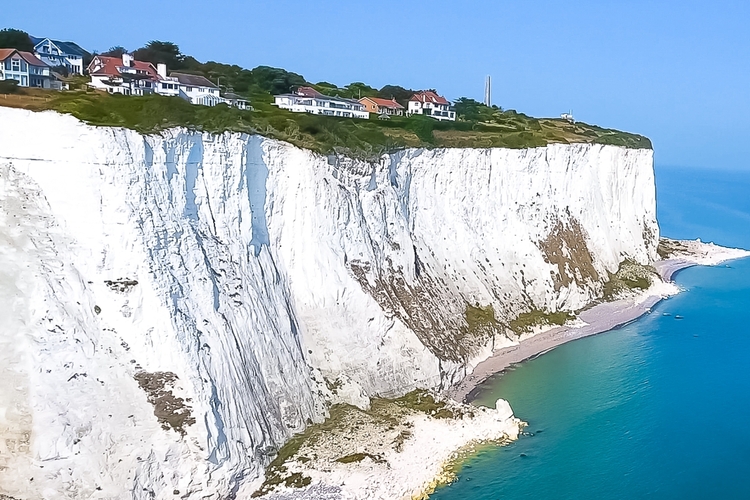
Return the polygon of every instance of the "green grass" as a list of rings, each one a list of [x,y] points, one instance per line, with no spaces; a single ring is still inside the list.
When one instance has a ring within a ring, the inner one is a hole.
[[[469,304],[467,304],[465,312],[465,318],[468,324],[470,335],[485,330],[487,327],[494,328],[499,325],[499,323],[496,318],[493,306],[489,305],[483,308],[477,305],[476,307]]]
[[[651,285],[656,274],[656,270],[650,266],[643,266],[632,260],[626,259],[619,264],[618,271],[614,274],[609,273],[609,280],[604,286],[603,298],[608,301],[617,299],[622,293],[631,290],[635,291],[648,289]]]
[[[392,444],[397,451],[401,450],[405,442],[411,435],[406,417],[416,412],[423,413],[435,419],[452,418],[461,418],[466,415],[473,417],[471,412],[454,411],[445,402],[437,400],[432,394],[423,390],[415,390],[397,399],[372,398],[370,410],[363,410],[350,405],[342,404],[333,405],[329,410],[330,415],[324,422],[311,425],[301,433],[295,435],[283,446],[278,450],[277,455],[267,468],[264,483],[252,496],[257,497],[263,496],[282,484],[291,487],[303,487],[309,484],[310,478],[299,473],[291,474],[286,464],[291,461],[310,462],[310,456],[316,455],[314,448],[323,438],[338,435],[340,439],[349,440],[351,435],[363,426],[368,426],[375,432],[387,432],[401,429]],[[383,457],[372,450],[360,449],[335,459],[336,462],[347,464],[360,462],[369,456],[374,462],[383,462]]]
[[[521,314],[516,318],[510,322],[510,329],[519,334],[531,331],[534,327],[544,325],[556,325],[561,326],[567,321],[576,317],[571,314],[563,311],[551,313],[535,309],[531,311]]]
[[[454,412],[449,409],[444,401],[436,401],[434,397],[426,391],[420,390],[415,390],[399,398],[392,400],[383,400],[386,402],[391,402],[403,408],[406,408],[424,413],[435,418],[454,418]],[[373,407],[377,407],[377,400],[373,400]]]
[[[641,136],[579,123],[573,125],[561,120],[532,118],[519,113],[490,108],[476,119],[451,122],[441,122],[422,116],[361,120],[289,112],[273,106],[270,94],[257,94],[250,97],[254,110],[243,111],[223,105],[208,107],[192,105],[180,98],[155,95],[138,97],[79,91],[49,93],[46,102],[30,102],[26,108],[40,110],[49,109],[72,115],[91,125],[122,127],[149,134],[178,126],[215,133],[230,131],[260,134],[325,154],[336,153],[366,159],[374,159],[387,152],[409,147],[494,147],[523,148],[543,146],[552,143],[596,143],[617,145],[632,148],[651,148],[650,140]]]

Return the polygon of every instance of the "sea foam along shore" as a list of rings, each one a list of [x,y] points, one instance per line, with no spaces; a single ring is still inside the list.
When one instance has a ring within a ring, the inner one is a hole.
[[[656,261],[653,265],[663,281],[656,281],[645,291],[636,295],[610,302],[599,303],[580,313],[576,321],[559,327],[553,327],[523,338],[516,344],[498,349],[487,359],[477,364],[471,374],[467,375],[461,382],[447,391],[447,396],[458,401],[471,401],[479,385],[492,375],[507,369],[510,365],[524,361],[542,354],[566,342],[608,331],[630,322],[647,313],[657,303],[665,298],[679,293],[680,288],[671,281],[672,276],[679,270],[696,265],[716,265],[726,261],[750,256],[750,252],[741,249],[727,248],[697,240],[693,241],[662,239],[662,243],[669,251],[666,259]]]

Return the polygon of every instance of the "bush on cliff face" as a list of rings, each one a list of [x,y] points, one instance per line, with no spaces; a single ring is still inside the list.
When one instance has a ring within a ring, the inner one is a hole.
[[[551,313],[538,310],[534,310],[521,314],[510,322],[510,329],[519,334],[530,332],[537,326],[552,325],[560,326],[564,325],[566,321],[575,319],[574,315],[570,313],[561,311]]]
[[[409,120],[405,128],[415,133],[419,139],[429,144],[434,143],[433,129],[435,128],[435,120],[426,116],[416,115]]]
[[[615,274],[609,274],[609,280],[604,286],[604,291],[603,298],[606,300],[613,300],[632,291],[642,291],[648,289],[652,284],[657,274],[655,269],[650,266],[643,266],[632,260],[627,259],[620,263],[618,270]]]
[[[11,80],[4,80],[0,81],[0,94],[13,94],[17,93],[19,89],[17,80]]]

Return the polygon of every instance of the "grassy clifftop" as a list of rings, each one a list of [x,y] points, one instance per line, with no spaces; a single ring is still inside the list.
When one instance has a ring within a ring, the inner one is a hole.
[[[325,154],[336,152],[364,158],[374,158],[383,153],[407,147],[453,147],[482,148],[493,147],[524,148],[544,146],[553,143],[593,143],[615,145],[633,148],[651,148],[651,141],[642,136],[580,123],[573,124],[557,119],[537,119],[516,112],[483,107],[457,122],[441,122],[425,117],[394,117],[389,120],[358,120],[287,112],[273,106],[269,94],[253,96],[253,111],[243,111],[222,105],[211,108],[192,105],[182,99],[155,95],[134,97],[88,92],[37,92],[27,90],[24,94],[0,100],[0,104],[36,110],[52,110],[70,114],[91,125],[131,128],[143,133],[154,133],[177,126],[218,133],[228,131],[255,133],[284,141]]]

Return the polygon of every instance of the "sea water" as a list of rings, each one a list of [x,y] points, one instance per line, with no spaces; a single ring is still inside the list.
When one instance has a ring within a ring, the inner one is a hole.
[[[508,399],[516,415],[528,423],[527,434],[508,447],[488,446],[462,464],[456,483],[439,489],[430,499],[521,499],[741,498],[750,499],[750,258],[714,267],[694,267],[679,272],[674,278],[684,292],[657,305],[649,315],[616,330],[566,344],[536,359],[521,364],[485,382],[476,403],[491,406],[497,398]],[[750,173],[657,168],[658,214],[663,235],[676,238],[697,238],[730,246],[750,248]]]

